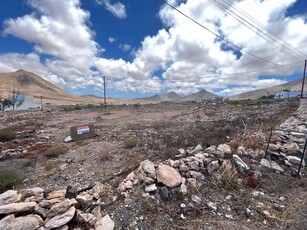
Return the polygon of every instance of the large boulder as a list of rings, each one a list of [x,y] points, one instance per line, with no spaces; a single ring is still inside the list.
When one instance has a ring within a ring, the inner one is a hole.
[[[157,181],[162,183],[168,187],[172,188],[180,185],[182,180],[181,175],[173,168],[169,166],[164,164],[160,164],[157,169]]]
[[[274,161],[270,161],[264,158],[260,161],[260,164],[265,167],[273,169],[277,171],[283,172],[284,170],[283,168]]]
[[[18,195],[16,190],[9,190],[1,194],[0,195],[0,205],[5,205],[10,203],[19,202],[21,197],[19,196]]]
[[[217,148],[217,153],[221,158],[225,158],[225,156],[230,155],[231,155],[232,152],[230,146],[226,144],[220,144]]]
[[[238,171],[241,175],[247,176],[252,174],[252,172],[249,166],[237,155],[233,155],[233,160]]]
[[[54,216],[53,218],[49,219],[45,225],[46,230],[47,230],[60,227],[70,222],[73,218],[75,214],[76,210],[74,206],[73,206],[70,208],[64,213],[60,215]]]
[[[36,202],[25,202],[23,203],[13,203],[5,205],[0,206],[0,214],[4,214],[19,213],[23,212],[32,211],[36,205]]]
[[[0,229],[11,230],[35,230],[43,226],[43,221],[40,216],[36,215],[31,215],[23,216],[16,218],[15,219],[14,215],[9,215],[1,220],[0,223]]]
[[[107,215],[105,216],[96,222],[95,226],[95,230],[113,230],[115,226],[115,224],[112,219],[111,219],[109,215]]]

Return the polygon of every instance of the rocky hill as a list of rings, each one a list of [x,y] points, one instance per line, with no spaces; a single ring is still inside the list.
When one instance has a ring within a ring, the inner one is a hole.
[[[204,100],[213,99],[219,96],[205,90],[201,90],[197,92],[189,95],[184,95],[178,94],[174,92],[173,91],[165,94],[158,94],[150,97],[142,98],[141,98],[137,100],[142,100],[158,102],[164,101],[175,102],[192,101],[196,101],[198,102]]]
[[[26,71],[22,69],[14,72],[4,73],[0,73],[0,97],[8,97],[10,91],[14,90],[19,90],[20,93],[24,95],[30,95],[34,97],[34,102],[39,102],[41,96],[43,96],[43,103],[48,103],[56,105],[75,104],[99,103],[103,103],[103,98],[98,97],[93,95],[87,95],[83,97],[72,95],[37,75],[31,72]],[[108,104],[112,104],[133,103],[133,101],[108,98],[107,101]]]
[[[195,101],[199,102],[203,100],[214,99],[219,96],[208,91],[204,90],[201,90],[193,94],[185,96],[183,99],[183,101]]]
[[[159,94],[149,97],[142,98],[138,98],[137,100],[154,101],[154,102],[165,101],[172,101],[179,102],[183,97],[183,95],[178,94],[172,91],[173,92],[171,92],[164,94]]]
[[[235,95],[230,97],[231,100],[240,100],[253,99],[257,99],[263,96],[267,96],[274,95],[278,92],[280,91],[287,90],[295,91],[299,91],[301,90],[302,82],[302,78],[295,80],[284,84],[271,87],[263,89],[255,90],[239,94]],[[304,91],[307,91],[307,84],[305,84]]]
[[[54,97],[58,98],[59,97],[76,98],[76,97],[66,92],[58,87],[47,81],[35,74],[21,69],[17,71],[8,73],[0,73],[1,84],[0,87],[0,94],[3,96],[13,89],[19,90],[21,93],[35,96]]]

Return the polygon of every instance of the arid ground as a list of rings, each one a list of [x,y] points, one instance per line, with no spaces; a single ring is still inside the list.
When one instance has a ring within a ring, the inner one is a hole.
[[[189,190],[185,196],[178,195],[175,190],[170,192],[171,199],[166,202],[156,199],[143,198],[141,191],[133,191],[128,198],[116,193],[116,189],[125,176],[138,167],[140,162],[147,159],[157,163],[174,158],[180,148],[196,147],[199,143],[204,149],[212,145],[229,144],[234,152],[240,144],[247,149],[265,149],[270,127],[277,127],[291,115],[299,107],[299,100],[265,100],[219,103],[215,102],[187,103],[164,103],[144,105],[136,104],[132,105],[108,106],[106,110],[99,106],[74,106],[60,107],[42,111],[24,111],[8,112],[0,115],[0,127],[14,130],[17,134],[17,139],[0,143],[1,154],[0,167],[20,170],[25,176],[25,181],[16,188],[21,189],[28,187],[41,187],[45,189],[61,189],[69,185],[81,189],[97,181],[109,184],[114,190],[117,199],[105,202],[104,212],[111,212],[117,229],[284,229],[303,229],[307,226],[306,219],[306,202],[301,199],[307,195],[306,180],[298,178],[285,173],[263,172],[263,176],[256,188],[242,187],[233,184],[234,180],[223,180],[218,183],[208,176],[202,186],[194,190]],[[184,218],[180,216],[182,212],[180,205],[187,202],[193,194],[208,200],[220,203],[228,196],[232,214],[225,218],[223,211],[214,212],[203,206],[184,212]],[[64,138],[69,134],[70,126],[93,124],[97,137],[64,143]],[[265,217],[256,207],[269,204],[272,218]],[[63,151],[58,155],[52,155],[48,150],[56,145]],[[274,210],[274,202],[280,201],[283,196],[285,207],[277,206]],[[255,205],[253,215],[248,216],[246,208]],[[3,154],[10,149],[12,154]],[[256,191],[265,195],[254,195]]]

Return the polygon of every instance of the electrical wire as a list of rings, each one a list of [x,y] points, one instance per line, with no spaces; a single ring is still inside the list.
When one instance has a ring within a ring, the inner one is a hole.
[[[304,63],[304,61],[300,61],[300,62],[291,63],[278,66],[270,68],[254,70],[249,71],[245,72],[241,72],[229,74],[225,74],[215,75],[213,76],[233,76],[247,74],[251,73],[255,73],[260,72],[267,71],[279,68],[293,68],[288,66],[292,66],[299,65],[303,63]]]
[[[227,0],[210,0],[210,1],[221,9],[223,10],[224,9],[228,12],[235,18],[244,25],[260,36],[267,40],[268,39],[272,40],[275,44],[277,43],[280,47],[293,55],[299,57],[304,60],[306,59],[306,55],[304,54],[300,51],[295,48],[290,44],[284,40],[279,36],[267,27],[266,26],[262,24],[250,15],[243,10],[233,4],[231,1]],[[234,10],[246,17],[248,19],[245,19],[241,16],[234,12]],[[256,27],[253,23],[257,25],[259,27]],[[257,29],[256,30],[256,31],[252,29],[253,28]],[[234,17],[235,14],[238,18]],[[244,24],[245,21],[248,25]],[[249,24],[252,28],[248,27]],[[252,23],[248,21],[248,20],[252,21]],[[266,35],[266,38],[262,37]],[[232,8],[233,10],[229,9]],[[243,20],[244,22],[241,21]]]
[[[190,20],[208,31],[217,37],[223,40],[234,47],[235,47],[239,50],[248,54],[253,57],[265,62],[275,65],[279,66],[280,65],[275,63],[258,56],[241,47],[240,47],[237,45],[236,45],[227,39],[209,29],[186,14],[181,11],[172,5],[167,2],[168,1],[163,0],[164,3],[176,11]]]

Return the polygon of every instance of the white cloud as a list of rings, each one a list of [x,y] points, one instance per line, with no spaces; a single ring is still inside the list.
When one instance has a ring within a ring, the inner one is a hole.
[[[126,52],[127,51],[131,49],[131,46],[128,44],[120,44],[119,48],[120,46],[120,50],[121,49]]]
[[[116,39],[112,37],[109,37],[108,40],[111,44],[112,43],[116,41]]]
[[[13,19],[7,19],[4,23],[4,29],[3,33],[6,35],[9,34],[35,44],[35,51],[39,53],[49,54],[66,61],[69,65],[73,66],[81,71],[88,73],[89,66],[92,66],[94,57],[99,53],[99,46],[93,39],[93,32],[88,28],[87,23],[89,19],[89,13],[80,8],[80,2],[77,0],[67,0],[63,2],[62,0],[30,0],[29,3],[33,9],[34,13]]]
[[[4,34],[10,34],[34,44],[34,52],[29,54],[6,54],[0,55],[0,71],[11,71],[22,68],[35,72],[57,84],[75,89],[90,86],[102,87],[101,76],[106,76],[111,88],[124,91],[155,93],[161,90],[175,91],[182,93],[192,93],[202,88],[227,95],[284,83],[275,76],[286,76],[302,69],[303,63],[285,68],[279,68],[258,72],[251,72],[251,70],[264,69],[276,66],[254,58],[243,52],[239,53],[206,30],[186,18],[166,5],[160,9],[159,14],[165,28],[161,28],[154,36],[145,36],[139,48],[133,51],[133,61],[128,61],[121,59],[106,59],[100,55],[103,49],[94,41],[94,32],[88,27],[89,21],[89,12],[81,9],[80,0],[68,0],[64,2],[59,0],[29,0],[30,5],[33,9],[33,13],[14,19],[6,20],[4,26]],[[201,0],[171,0],[170,3],[209,29],[224,36],[232,42],[260,57],[276,63],[286,64],[301,61],[298,57],[288,54],[277,45],[272,42],[267,42],[245,27],[233,18],[222,11],[209,1]],[[300,15],[289,17],[286,13],[296,0],[280,0],[278,4],[273,0],[260,1],[256,0],[238,0],[231,2],[255,18],[265,26],[303,53],[307,53],[307,38],[302,31],[307,31],[306,16]],[[117,17],[122,18],[126,17],[126,7],[121,3],[111,4],[109,0],[96,0],[98,4],[102,4]],[[39,56],[43,54],[51,54],[52,58],[41,61]],[[128,44],[120,44],[122,49],[131,50]],[[116,38],[108,37],[109,42],[115,42]],[[263,80],[258,76],[271,76]],[[96,67],[98,71],[93,71],[91,67]],[[237,72],[247,72],[238,76]]]
[[[119,18],[122,19],[127,17],[126,10],[126,8],[124,4],[119,2],[112,4],[111,5],[110,0],[96,0],[96,3],[100,5],[104,5],[106,9],[107,10],[114,15],[114,16]]]

